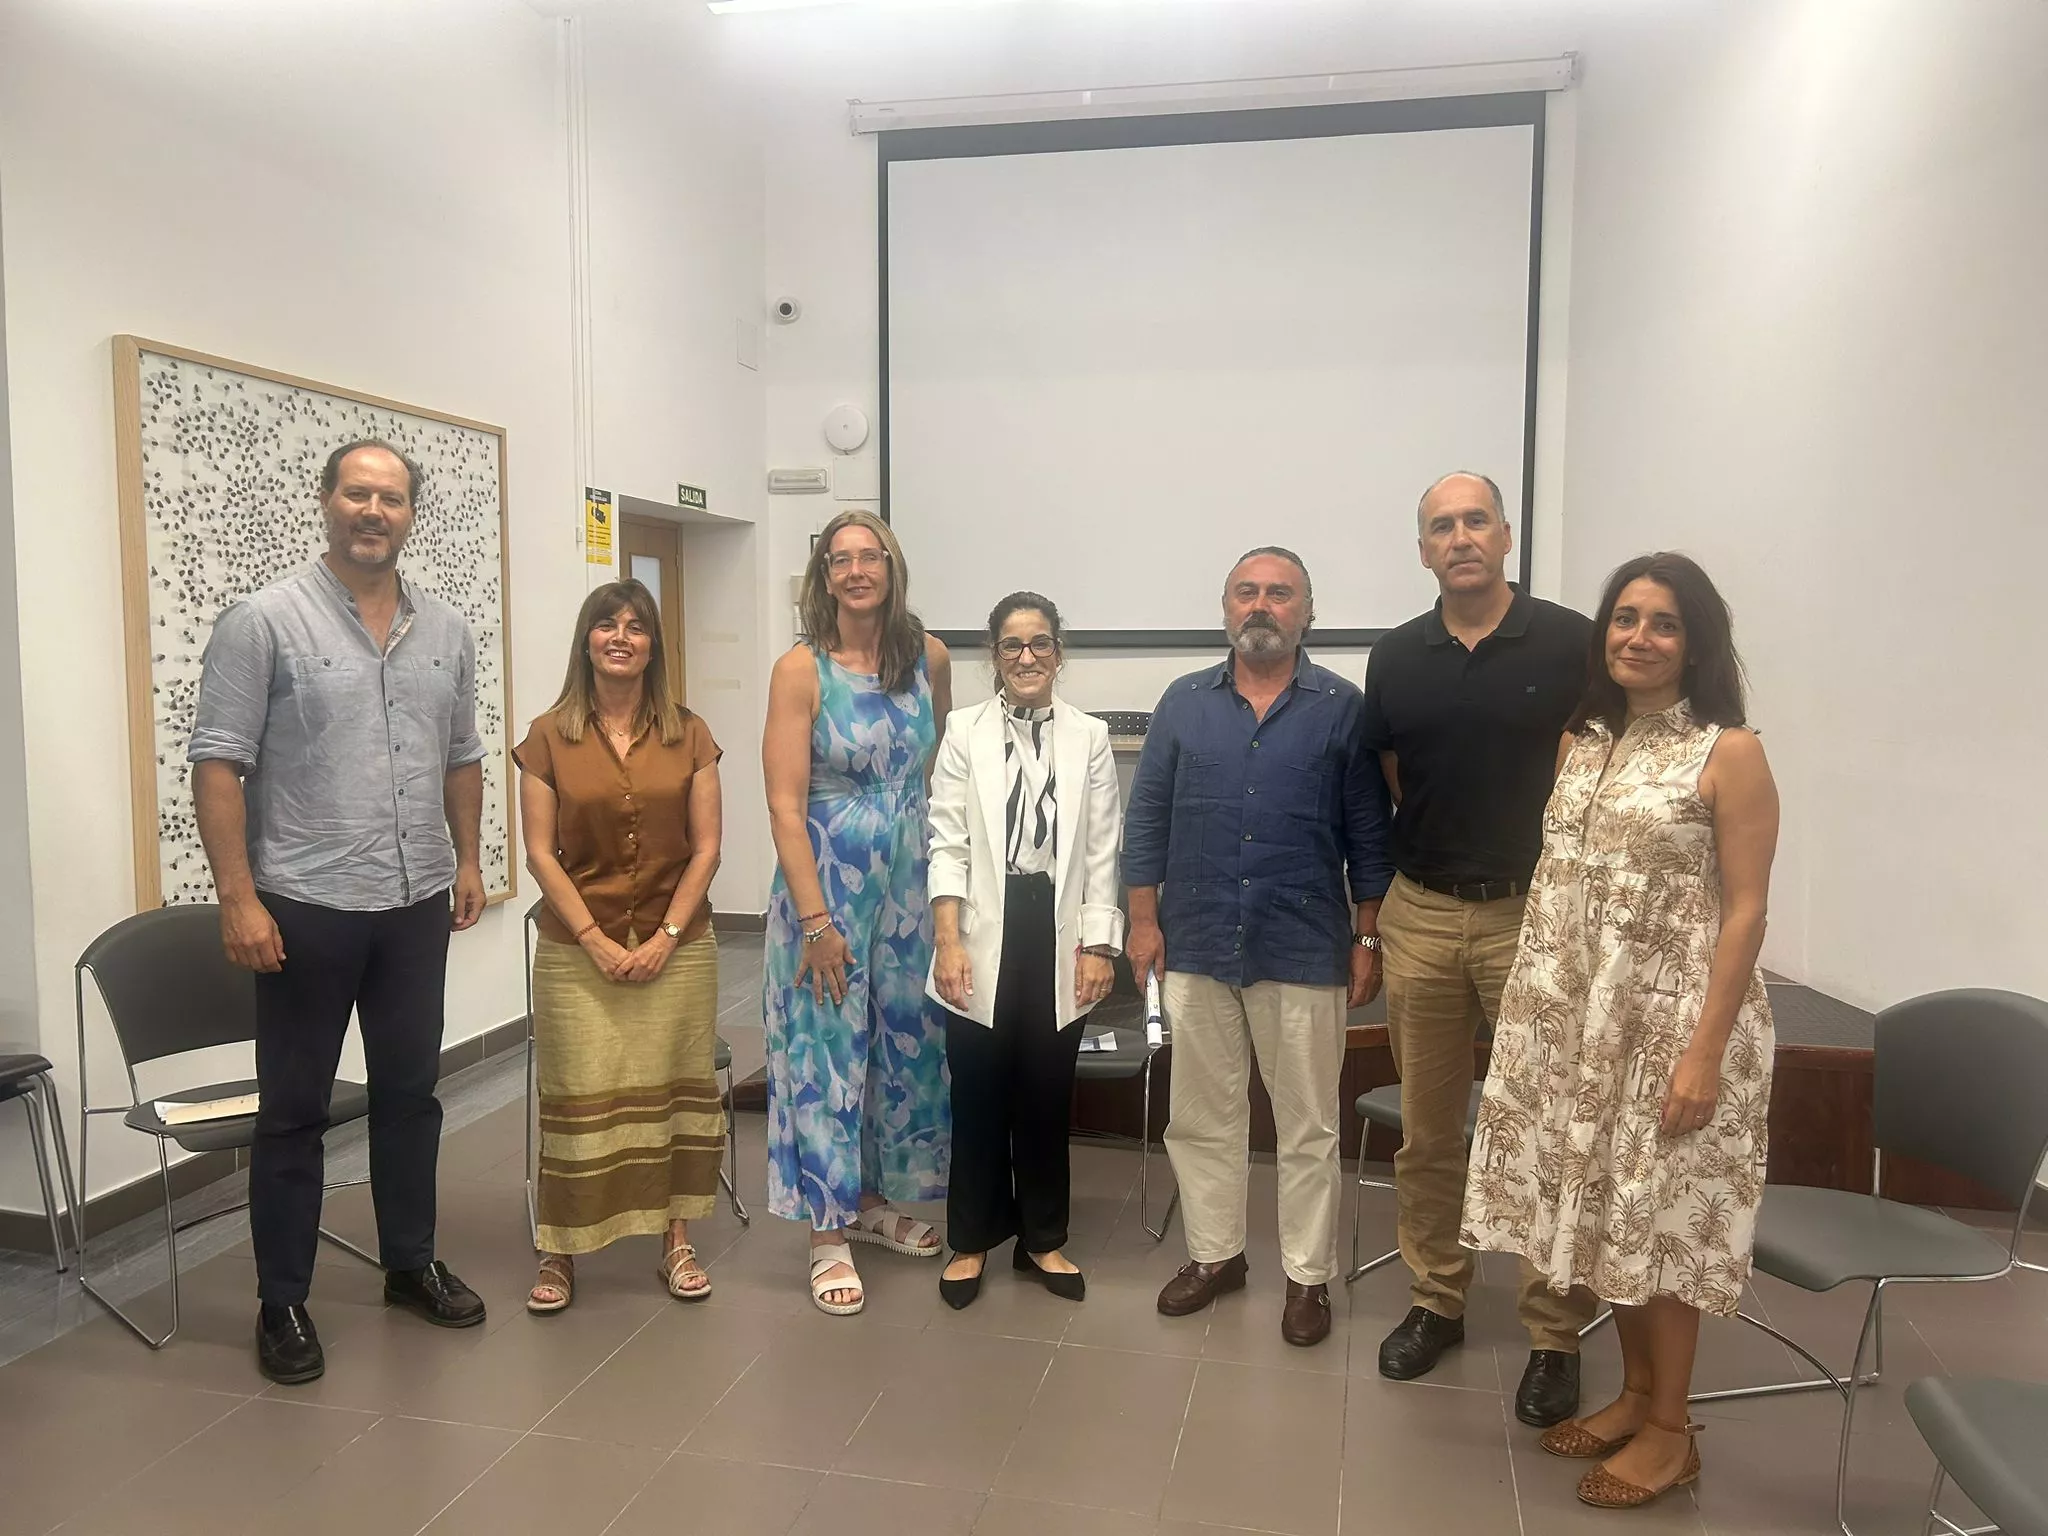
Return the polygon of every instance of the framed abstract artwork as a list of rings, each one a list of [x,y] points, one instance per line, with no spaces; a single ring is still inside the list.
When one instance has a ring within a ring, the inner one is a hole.
[[[403,573],[462,612],[475,638],[477,726],[485,746],[481,857],[485,888],[494,902],[514,895],[519,861],[510,755],[509,590],[506,526],[506,441],[502,428],[132,336],[117,336],[113,352],[137,907],[214,899],[210,871],[199,839],[186,749],[194,718],[202,659],[215,620],[230,604],[316,559],[326,545],[317,496],[319,472],[332,448],[358,438],[384,438],[401,448],[424,471],[415,526],[400,561]]]

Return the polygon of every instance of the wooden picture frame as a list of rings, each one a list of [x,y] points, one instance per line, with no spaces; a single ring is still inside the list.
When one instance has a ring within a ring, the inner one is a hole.
[[[516,895],[520,863],[513,735],[506,432],[502,427],[130,335],[119,335],[112,344],[136,903],[139,910],[179,901],[211,899],[211,874],[198,843],[185,752],[196,694],[198,660],[216,618],[229,604],[315,558],[325,545],[317,502],[318,472],[331,448],[356,437],[388,438],[422,464],[421,520],[400,563],[405,575],[463,610],[477,643],[477,727],[487,746],[482,859],[488,901],[497,904]]]

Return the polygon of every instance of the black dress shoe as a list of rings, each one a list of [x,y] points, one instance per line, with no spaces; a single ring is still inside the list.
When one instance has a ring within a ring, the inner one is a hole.
[[[943,1300],[954,1310],[962,1310],[977,1300],[986,1266],[986,1257],[984,1254],[982,1269],[969,1278],[949,1279],[942,1275],[939,1281],[939,1291]]]
[[[1079,1272],[1068,1273],[1048,1271],[1039,1266],[1020,1239],[1013,1247],[1013,1269],[1018,1273],[1037,1278],[1053,1295],[1072,1301],[1081,1301],[1085,1295],[1085,1276]]]
[[[269,1379],[280,1384],[303,1384],[319,1378],[324,1372],[324,1354],[312,1320],[303,1304],[283,1306],[266,1303],[260,1306],[256,1329],[260,1371]]]
[[[1515,1412],[1521,1422],[1538,1428],[1548,1428],[1574,1415],[1580,1404],[1580,1356],[1576,1353],[1539,1349],[1532,1351],[1516,1395]]]
[[[1463,1342],[1465,1332],[1463,1320],[1446,1318],[1425,1308],[1413,1306],[1402,1322],[1381,1343],[1377,1367],[1382,1376],[1397,1380],[1411,1380],[1425,1375],[1435,1367],[1446,1348]]]
[[[437,1259],[422,1269],[410,1271],[387,1271],[384,1286],[385,1302],[407,1307],[437,1326],[459,1328],[480,1325],[485,1319],[485,1303]]]

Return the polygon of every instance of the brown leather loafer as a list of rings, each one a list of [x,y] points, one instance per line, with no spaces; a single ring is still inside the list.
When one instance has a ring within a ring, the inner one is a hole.
[[[1160,1313],[1169,1316],[1185,1316],[1202,1310],[1220,1295],[1245,1287],[1248,1267],[1244,1254],[1213,1264],[1188,1262],[1159,1293],[1157,1308]]]
[[[1327,1285],[1304,1286],[1289,1279],[1286,1286],[1287,1296],[1281,1322],[1281,1335],[1291,1345],[1306,1347],[1321,1343],[1329,1334],[1333,1323]]]

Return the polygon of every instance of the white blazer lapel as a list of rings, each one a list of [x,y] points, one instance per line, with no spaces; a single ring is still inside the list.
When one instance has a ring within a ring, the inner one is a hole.
[[[1054,866],[1054,886],[1057,910],[1066,911],[1065,892],[1069,872],[1081,868],[1076,858],[1085,812],[1089,762],[1088,744],[1078,711],[1055,699],[1053,720],[1055,785],[1058,820]]]
[[[994,890],[1001,891],[1006,857],[1006,832],[1005,799],[1007,792],[1007,777],[1004,752],[1005,743],[1002,701],[999,697],[985,704],[971,726],[970,753],[973,774],[978,785],[985,829],[991,842],[988,867],[993,872]]]

